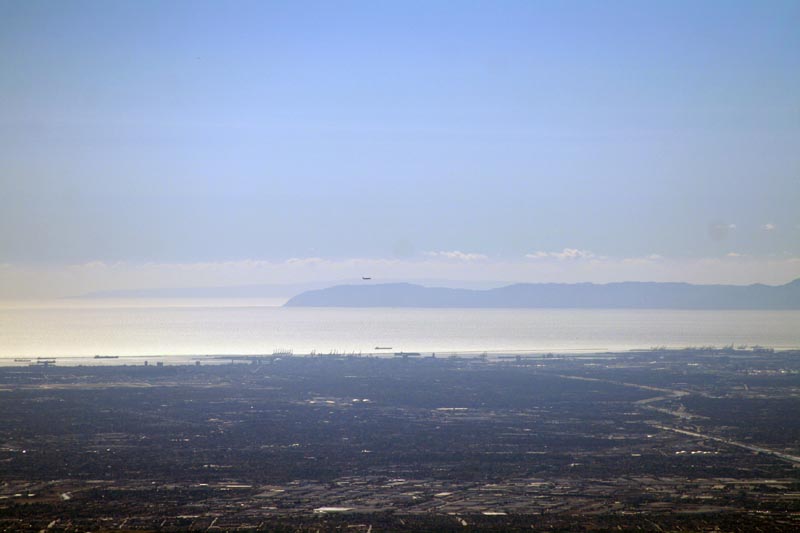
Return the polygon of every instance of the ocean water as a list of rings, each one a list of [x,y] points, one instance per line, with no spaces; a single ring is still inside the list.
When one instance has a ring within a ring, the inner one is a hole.
[[[495,353],[544,352],[580,353],[668,347],[743,345],[758,345],[781,349],[800,349],[800,311],[603,310],[531,309],[282,308],[279,301],[245,299],[233,300],[155,300],[135,299],[127,300],[63,300],[44,302],[0,302],[0,363],[13,364],[15,358],[92,358],[96,355],[119,356],[118,364],[126,357],[138,359],[160,355],[177,360],[194,356],[271,354],[277,350],[291,350],[295,353],[369,353],[382,346],[393,351]]]

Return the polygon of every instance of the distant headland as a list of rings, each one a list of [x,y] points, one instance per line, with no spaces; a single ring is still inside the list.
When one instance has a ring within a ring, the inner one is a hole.
[[[730,309],[773,310],[800,309],[800,278],[784,285],[774,286],[760,284],[746,285],[695,285],[686,283],[626,282],[604,284],[584,283],[571,284],[553,283],[520,283],[492,289],[479,290],[430,287],[407,283],[344,285],[304,292],[289,299],[285,305],[289,307],[410,307],[433,308],[590,308],[663,309]]]

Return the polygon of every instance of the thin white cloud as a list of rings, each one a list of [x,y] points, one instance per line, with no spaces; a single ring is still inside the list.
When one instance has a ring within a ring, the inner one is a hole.
[[[773,231],[778,228],[777,227],[774,223],[767,223],[762,226],[762,228],[763,230],[768,231]]]
[[[711,239],[715,241],[720,241],[725,240],[728,236],[730,232],[736,230],[737,225],[733,223],[722,222],[718,221],[716,222],[712,222],[708,227],[708,234]]]
[[[546,259],[568,260],[593,259],[598,257],[593,252],[574,248],[565,248],[559,252],[551,252],[539,251],[531,253],[525,255],[525,258],[537,260]]]
[[[639,257],[633,257],[623,258],[619,261],[626,264],[648,264],[660,261],[664,259],[661,255],[657,254],[648,254],[650,255]]]
[[[285,263],[287,265],[304,265],[302,266],[311,265],[318,265],[325,262],[325,260],[319,257],[309,257],[305,258],[291,258],[286,260]]]
[[[462,261],[471,261],[484,260],[488,259],[488,255],[477,253],[468,253],[454,250],[452,251],[430,251],[424,252],[424,255],[429,257],[455,260]]]
[[[91,261],[80,264],[71,265],[70,267],[74,269],[80,270],[87,269],[106,269],[114,265],[110,264],[103,261]]]

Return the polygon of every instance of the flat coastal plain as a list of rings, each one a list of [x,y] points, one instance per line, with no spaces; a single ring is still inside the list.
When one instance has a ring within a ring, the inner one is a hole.
[[[644,531],[798,531],[800,521],[800,352],[729,350],[663,350],[579,357],[553,355],[517,356],[500,359],[449,357],[272,356],[241,359],[234,364],[159,366],[24,366],[0,368],[0,530],[152,530],[391,531],[404,530],[585,531],[614,529]]]

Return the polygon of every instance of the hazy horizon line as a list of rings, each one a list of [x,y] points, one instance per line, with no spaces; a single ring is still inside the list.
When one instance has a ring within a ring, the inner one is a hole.
[[[421,257],[359,257],[345,258],[295,257],[282,260],[248,259],[225,261],[170,262],[91,261],[78,264],[61,264],[31,265],[0,263],[0,299],[67,297],[102,291],[158,290],[270,285],[319,285],[369,277],[376,281],[432,282],[465,285],[499,285],[517,283],[586,283],[639,282],[678,282],[696,284],[748,285],[753,284],[782,285],[800,277],[800,258],[788,255],[766,257],[732,254],[722,256],[693,258],[667,257],[655,254],[639,257],[609,257],[569,247],[559,252],[540,252],[521,259],[495,259],[479,253],[457,251],[430,253]]]

